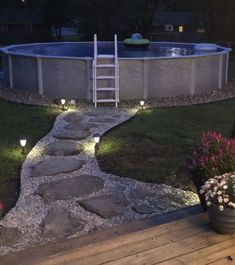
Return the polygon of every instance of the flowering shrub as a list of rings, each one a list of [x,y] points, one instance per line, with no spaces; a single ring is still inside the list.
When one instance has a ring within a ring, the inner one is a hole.
[[[205,181],[210,178],[214,176],[223,174],[229,172],[235,172],[235,139],[227,139],[217,132],[208,131],[202,133],[201,141],[200,145],[198,149],[194,151],[193,155],[193,159],[190,161],[189,166],[190,171],[194,177],[199,177]]]
[[[235,173],[226,173],[221,176],[215,176],[214,178],[210,178],[201,188],[200,193],[204,195],[207,203],[207,206],[209,206],[213,203],[219,206],[219,210],[222,211],[224,210],[224,207],[226,207],[234,209],[235,207]]]

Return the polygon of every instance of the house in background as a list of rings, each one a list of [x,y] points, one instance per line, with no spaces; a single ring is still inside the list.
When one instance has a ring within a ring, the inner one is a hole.
[[[152,41],[165,41],[188,42],[198,42],[207,41],[206,26],[206,20],[204,16],[198,13],[190,12],[173,12],[157,11],[154,15],[152,26]]]
[[[16,9],[0,9],[0,43],[21,43],[38,42],[47,41],[51,39],[51,35],[50,26],[48,26],[44,23],[42,15],[40,10],[31,9],[27,8],[20,8]]]

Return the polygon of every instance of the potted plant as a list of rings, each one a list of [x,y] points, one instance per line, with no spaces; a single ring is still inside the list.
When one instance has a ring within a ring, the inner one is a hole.
[[[202,133],[201,140],[200,144],[193,154],[193,158],[189,162],[189,169],[192,176],[192,180],[197,190],[202,206],[206,211],[206,203],[203,195],[199,192],[201,188],[205,183],[208,179],[214,176],[223,174],[227,172],[235,172],[235,139],[228,139],[224,137],[218,132],[209,131]]]
[[[208,212],[210,220],[214,229],[219,232],[226,234],[230,234],[235,232],[235,172],[233,173],[227,173],[220,176],[215,176],[214,178],[210,178],[201,188],[200,193],[205,196],[205,198],[208,208]]]

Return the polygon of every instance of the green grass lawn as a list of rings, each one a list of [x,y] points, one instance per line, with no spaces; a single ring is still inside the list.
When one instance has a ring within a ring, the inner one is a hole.
[[[0,100],[0,166],[0,198],[4,203],[6,211],[13,206],[17,198],[19,182],[19,178],[20,168],[24,158],[21,153],[21,148],[19,142],[20,137],[27,137],[28,140],[27,145],[27,151],[30,151],[39,139],[45,135],[52,127],[55,118],[60,112],[58,109],[46,107],[39,107],[23,105]]]
[[[203,130],[215,130],[220,132],[225,136],[229,136],[231,132],[235,118],[235,100],[225,101],[225,102],[185,107],[164,108],[139,111],[137,115],[130,121],[122,125],[103,136],[99,145],[96,151],[97,158],[103,171],[114,173],[121,176],[149,182],[159,183],[163,183],[187,189],[194,189],[186,167],[186,161],[190,156],[195,145],[199,143],[200,135]]]

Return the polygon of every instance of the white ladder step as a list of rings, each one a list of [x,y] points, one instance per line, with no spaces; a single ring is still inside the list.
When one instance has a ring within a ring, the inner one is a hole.
[[[100,88],[96,88],[96,91],[113,91],[118,90],[114,87],[104,87]]]
[[[115,67],[115,64],[97,64],[96,67],[99,68],[104,68]]]
[[[118,100],[114,99],[98,99],[94,102],[100,103],[99,102],[107,103],[110,102],[115,102]]]
[[[97,80],[108,79],[115,79],[115,76],[97,76],[96,78]]]
[[[96,56],[98,57],[96,58],[115,58],[115,56],[111,54],[101,54]]]
[[[98,49],[97,36],[98,35],[94,34],[94,57],[92,65],[93,65],[93,100],[96,108],[98,103],[115,103],[115,107],[118,108],[119,98],[119,70],[118,55],[117,34],[114,35],[114,50],[113,54],[107,53],[109,54],[98,54]],[[107,85],[100,84],[100,80],[104,80],[103,82],[110,80],[109,82],[112,82],[112,84],[105,84]],[[103,73],[99,72],[99,69],[107,70],[104,68],[107,68],[110,72]],[[107,96],[103,96],[102,92],[107,94]],[[106,61],[105,59],[111,59]]]

